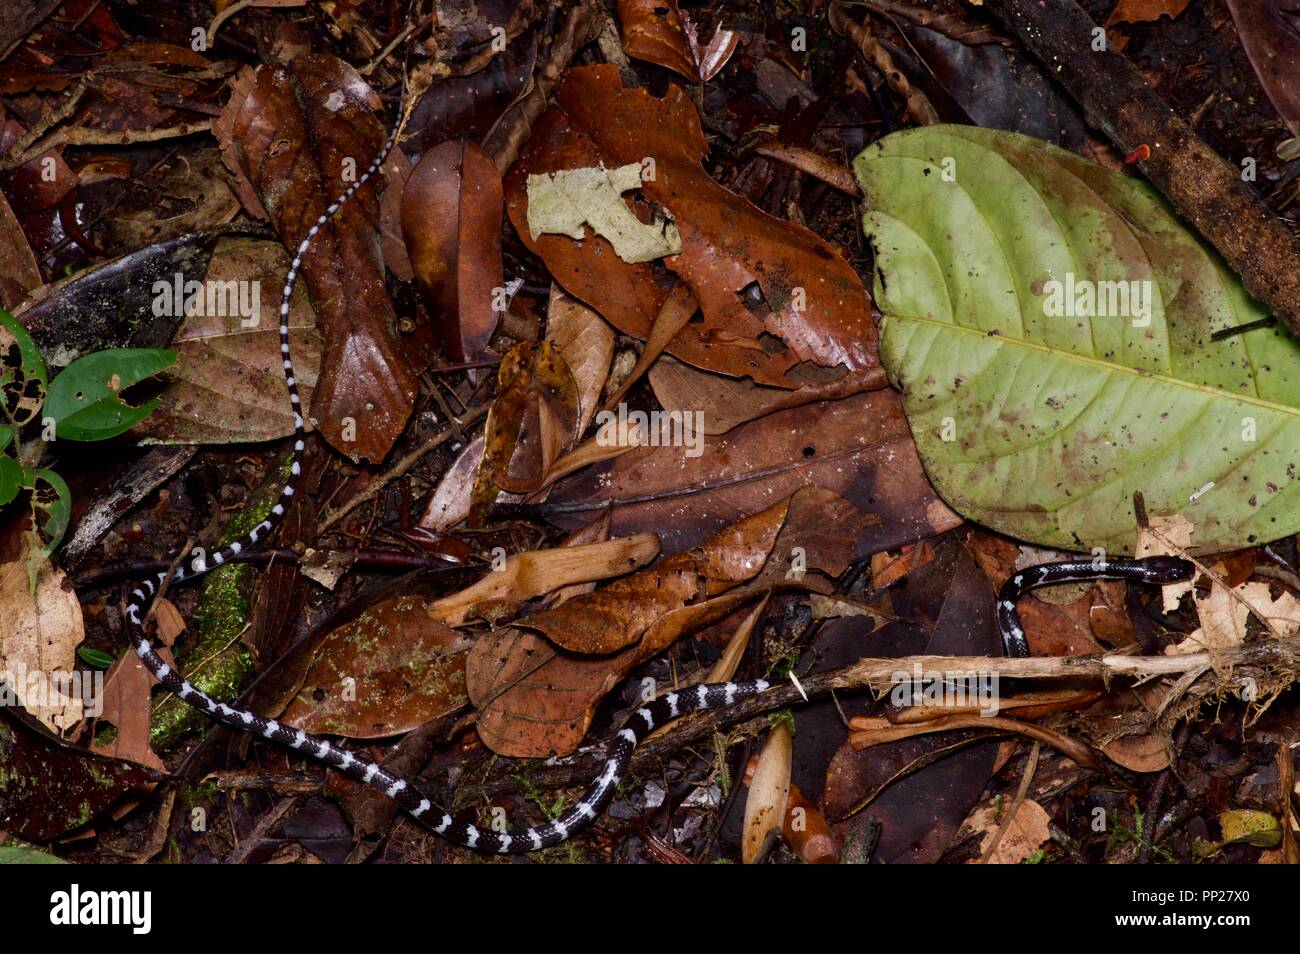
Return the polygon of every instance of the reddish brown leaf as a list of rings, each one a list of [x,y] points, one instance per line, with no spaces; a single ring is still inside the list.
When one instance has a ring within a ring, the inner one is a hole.
[[[857,372],[841,375],[828,375],[825,382],[811,381],[794,391],[758,385],[746,379],[732,378],[695,368],[669,356],[664,356],[650,369],[649,378],[657,399],[665,410],[686,413],[706,407],[703,432],[712,435],[722,434],[739,425],[773,412],[814,402],[845,397],[884,385],[883,368],[879,373]]]
[[[377,234],[378,202],[373,186],[361,190],[323,227],[301,265],[325,342],[320,378],[309,410],[329,444],[355,459],[381,460],[402,431],[414,405],[418,382],[398,344],[394,329],[395,312],[387,294]],[[287,248],[295,248],[326,208],[372,161],[384,141],[383,128],[373,113],[379,100],[353,68],[333,56],[311,53],[283,66],[258,68],[245,98],[233,97],[227,108],[233,158],[255,189]]]
[[[614,503],[611,531],[616,536],[649,528],[660,534],[669,552],[693,546],[721,527],[809,483],[831,489],[886,521],[867,533],[871,551],[895,546],[956,526],[960,519],[935,495],[923,473],[897,396],[887,391],[875,391],[837,401],[825,402],[773,413],[717,437],[706,437],[684,456],[682,447],[639,447],[555,485],[549,501],[562,525],[590,520],[590,512]]]
[[[52,736],[38,731],[22,721],[6,707],[0,707],[0,762],[6,773],[5,784],[0,785],[0,823],[8,833],[33,841],[48,841],[81,827],[138,785],[161,780],[162,776],[135,763],[103,757],[61,743]]]
[[[686,31],[686,25],[676,0],[618,0],[618,14],[622,29],[622,46],[628,56],[657,64],[678,73],[693,83],[699,81],[699,73]]]
[[[560,351],[548,341],[519,343],[504,356],[498,372],[499,393],[491,408],[485,428],[485,448],[475,481],[470,518],[472,523],[481,520],[500,489],[521,494],[537,489],[560,454],[574,443],[579,410],[577,386]]]
[[[506,178],[507,211],[523,242],[544,259],[556,280],[626,333],[645,338],[667,291],[655,281],[651,264],[629,265],[618,259],[608,241],[596,235],[580,241],[550,234],[532,240],[527,223],[527,176],[604,163],[609,169],[636,163],[644,169],[641,193],[675,217],[684,249],[663,263],[686,281],[702,309],[704,321],[684,327],[667,349],[690,364],[790,389],[804,383],[796,369],[803,363],[863,372],[878,369],[870,299],[853,269],[822,239],[802,227],[773,218],[711,180],[699,164],[708,149],[696,111],[685,93],[674,85],[662,100],[641,89],[624,90],[614,65],[573,69],[557,92],[557,103],[538,123],[526,151]]]
[[[1300,134],[1300,22],[1295,5],[1276,0],[1228,0],[1228,5],[1242,43],[1259,80],[1275,109],[1295,134]]]
[[[449,140],[426,152],[407,182],[402,199],[402,228],[414,272],[446,354],[456,363],[474,361],[482,358],[500,315],[492,306],[503,285],[501,251],[502,189],[499,173],[493,160],[475,143]]]
[[[306,731],[358,738],[380,738],[404,733],[466,704],[463,658],[470,643],[463,635],[429,616],[425,599],[410,594],[369,607],[361,616],[328,634],[317,648],[301,690],[280,718],[286,723]]]
[[[516,627],[493,631],[477,641],[467,661],[467,687],[479,714],[477,729],[485,744],[498,754],[521,757],[571,753],[582,742],[597,704],[628,672],[685,634],[722,619],[762,590],[786,580],[792,548],[804,546],[807,567],[838,575],[866,516],[845,514],[838,497],[816,487],[807,489],[719,532],[691,553],[682,553],[592,593],[575,596],[557,608],[529,615]],[[562,644],[615,655],[588,656],[568,651],[531,629],[542,630]],[[839,535],[808,524],[818,522],[843,528]],[[660,584],[678,597],[674,600],[656,591]],[[631,630],[640,637],[628,643],[624,630]]]

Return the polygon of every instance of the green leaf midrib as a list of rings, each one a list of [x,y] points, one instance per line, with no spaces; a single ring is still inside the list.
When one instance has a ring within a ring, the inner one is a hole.
[[[1020,338],[991,333],[955,323],[928,318],[887,314],[884,320],[910,322],[958,332],[982,339],[992,339],[1070,361],[1099,368],[1109,372],[1120,372],[1145,379],[1152,380],[1199,392],[1218,399],[1224,398],[1241,403],[1300,417],[1300,407],[1267,400],[1256,395],[1239,394],[1209,385],[1202,384],[1167,374],[1148,371],[1074,352],[1066,351]]]

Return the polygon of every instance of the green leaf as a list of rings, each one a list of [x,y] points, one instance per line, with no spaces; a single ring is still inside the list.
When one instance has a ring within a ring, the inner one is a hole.
[[[45,364],[37,347],[25,327],[8,312],[0,307],[0,415],[9,423],[0,434],[0,449],[6,447],[12,438],[14,431],[34,418],[44,402],[48,380]]]
[[[23,486],[30,489],[33,527],[41,536],[42,546],[39,551],[33,551],[33,558],[38,562],[49,557],[61,542],[69,523],[71,514],[71,492],[61,476],[49,469],[23,472]],[[35,578],[33,568],[32,572],[33,586]]]
[[[1280,324],[1212,341],[1211,333],[1265,316],[1218,257],[1180,223],[1152,187],[1025,136],[968,127],[932,126],[889,135],[856,157],[855,170],[866,197],[864,228],[876,252],[875,297],[883,313],[881,357],[898,387],[928,476],[951,506],[973,520],[1036,544],[1129,553],[1135,542],[1133,492],[1142,491],[1150,513],[1185,515],[1196,527],[1193,543],[1208,550],[1237,548],[1300,531],[1300,345]],[[1083,288],[1102,291],[1105,307],[1081,316]]]
[[[115,658],[107,653],[91,647],[79,646],[76,653],[79,658],[88,665],[94,668],[105,670],[113,665]]]
[[[103,440],[123,433],[145,418],[158,404],[157,398],[134,408],[121,399],[119,392],[175,364],[176,352],[160,349],[113,349],[84,356],[67,367],[50,386],[45,408],[46,415],[55,419],[57,438],[81,441]]]
[[[17,864],[67,864],[64,860],[51,854],[23,846],[13,845],[9,846],[0,846],[0,865]]]
[[[0,455],[0,506],[10,503],[17,495],[23,484],[23,472],[16,460],[11,457]]]

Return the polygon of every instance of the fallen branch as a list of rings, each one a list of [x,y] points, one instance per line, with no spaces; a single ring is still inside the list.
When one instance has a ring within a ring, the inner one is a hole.
[[[1179,118],[1124,55],[1110,48],[1094,52],[1100,28],[1074,0],[985,0],[984,4],[1041,61],[1047,71],[1080,103],[1087,115],[1125,155],[1150,153],[1136,163],[1147,178],[1163,193],[1177,211],[1217,249],[1253,296],[1269,306],[1293,331],[1300,333],[1300,241],[1256,196],[1242,179],[1242,171],[1225,161]]]
[[[1268,640],[1228,650],[1169,656],[1133,656],[1115,653],[1068,657],[1033,657],[1027,658],[915,656],[895,658],[865,658],[847,667],[799,677],[808,699],[828,695],[834,690],[874,689],[880,693],[893,687],[895,673],[903,673],[909,680],[924,679],[927,672],[937,675],[976,672],[1020,680],[1065,678],[1097,680],[1107,683],[1118,678],[1146,678],[1200,671],[1209,681],[1204,694],[1238,690],[1243,678],[1269,673],[1273,679],[1300,680],[1300,638]],[[669,732],[636,748],[629,771],[634,774],[655,769],[670,755],[688,745],[712,737],[720,728],[747,721],[804,700],[799,688],[791,683],[727,707],[693,714],[678,720]],[[604,751],[590,751],[564,764],[539,766],[529,772],[528,785],[554,788],[585,784],[604,761]],[[520,780],[504,776],[483,786],[489,795],[520,791]]]

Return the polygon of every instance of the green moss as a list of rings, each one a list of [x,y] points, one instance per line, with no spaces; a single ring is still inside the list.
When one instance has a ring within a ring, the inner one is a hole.
[[[200,581],[201,597],[193,621],[194,638],[177,661],[189,680],[198,689],[219,700],[232,700],[238,697],[254,672],[254,658],[238,639],[248,624],[252,608],[250,595],[255,577],[254,568],[247,564],[230,563],[210,572]],[[208,717],[170,695],[158,707],[153,719],[151,743],[155,750],[164,750],[190,732],[203,730],[209,723]],[[278,497],[280,486],[288,479],[292,455],[286,455],[277,467],[275,483],[230,521],[220,542],[223,546],[239,539],[268,517]],[[203,663],[197,672],[186,672],[186,666]]]

